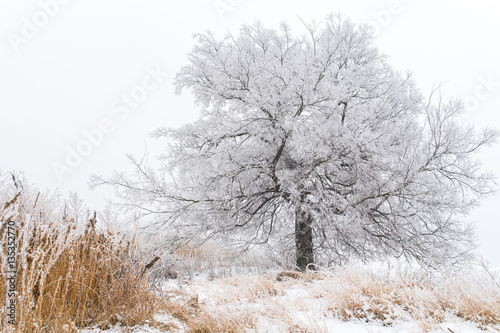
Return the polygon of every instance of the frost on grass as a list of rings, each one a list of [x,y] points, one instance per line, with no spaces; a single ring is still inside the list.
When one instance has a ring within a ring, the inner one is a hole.
[[[188,290],[199,297],[198,303],[208,311],[214,310],[221,312],[233,310],[233,314],[246,314],[255,317],[254,325],[258,332],[329,332],[329,329],[349,326],[341,323],[349,323],[363,327],[387,327],[387,332],[400,332],[407,328],[409,332],[423,332],[458,327],[466,327],[472,331],[493,331],[500,328],[500,289],[488,281],[481,280],[478,271],[475,277],[460,275],[433,278],[400,272],[394,277],[389,278],[386,271],[375,273],[365,268],[350,268],[331,272],[313,273],[314,277],[307,280],[293,278],[277,281],[278,274],[269,274],[262,276],[239,276],[211,281],[193,281]]]
[[[29,185],[8,180],[4,174],[0,174],[1,185],[4,189],[0,194],[0,222],[3,228],[8,221],[16,220],[16,258],[17,268],[15,289],[17,293],[15,326],[16,332],[53,332],[74,331],[78,328],[93,326],[104,328],[120,323],[127,326],[155,322],[153,317],[163,305],[162,300],[150,290],[146,277],[142,274],[145,267],[137,253],[135,243],[126,237],[95,227],[99,222],[95,215],[80,226],[75,221],[83,216],[69,217],[66,213],[64,202],[53,196],[32,189]],[[6,268],[6,243],[2,233],[1,246],[2,255],[0,264],[3,276]],[[0,325],[1,329],[13,328],[6,320],[4,305],[0,312]],[[5,299],[6,283],[1,283],[0,288],[0,298]]]

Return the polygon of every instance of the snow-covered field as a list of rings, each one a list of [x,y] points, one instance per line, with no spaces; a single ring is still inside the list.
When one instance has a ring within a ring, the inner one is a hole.
[[[386,327],[372,323],[344,322],[332,318],[316,324],[315,328],[309,331],[305,330],[289,331],[292,332],[317,332],[340,333],[407,333],[422,332],[421,328],[415,323],[401,323],[392,327]],[[430,333],[447,332],[463,333],[476,332],[498,332],[498,330],[492,329],[482,330],[469,323],[461,322],[448,322],[441,325]],[[137,333],[159,333],[164,331],[147,326],[137,326],[133,328],[125,329],[117,327],[104,331],[110,333],[120,333],[124,332]],[[265,326],[267,324],[264,320],[258,330],[248,330],[248,332],[260,332],[264,333],[287,332],[285,328],[274,325]],[[81,333],[96,333],[101,331],[97,329],[95,330],[85,330]],[[176,332],[185,332],[181,329]]]
[[[484,281],[478,285],[478,275],[473,279],[464,275],[438,279],[442,282],[434,283],[423,276],[398,273],[398,279],[380,270],[375,272],[366,268],[352,268],[333,271],[307,274],[270,272],[262,275],[240,275],[212,280],[204,273],[189,281],[178,279],[166,281],[163,287],[164,296],[173,303],[189,308],[199,316],[199,322],[194,326],[176,318],[175,314],[159,313],[156,320],[169,324],[172,332],[318,332],[353,333],[369,332],[373,333],[414,332],[498,332],[500,326],[485,324],[499,315],[500,301],[492,294],[488,295]],[[116,326],[107,332],[157,333],[163,330],[146,325],[126,329]],[[100,330],[86,330],[85,333],[96,333]]]

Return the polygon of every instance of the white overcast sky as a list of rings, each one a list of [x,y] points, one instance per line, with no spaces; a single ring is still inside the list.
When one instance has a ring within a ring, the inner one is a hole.
[[[0,171],[24,171],[27,180],[41,187],[59,188],[63,194],[76,190],[91,208],[102,208],[104,191],[93,192],[86,189],[90,174],[110,175],[113,170],[127,170],[125,154],[130,153],[140,156],[147,149],[150,154],[158,153],[162,145],[148,137],[148,132],[160,126],[171,127],[196,119],[197,112],[190,95],[174,96],[171,79],[186,61],[186,56],[193,44],[192,33],[210,30],[220,35],[227,31],[236,32],[242,24],[259,20],[268,26],[276,26],[282,20],[301,30],[300,16],[304,21],[321,20],[329,13],[341,12],[355,22],[373,25],[377,31],[376,45],[389,57],[389,62],[398,70],[411,70],[421,90],[427,95],[435,84],[444,83],[445,97],[465,99],[467,107],[466,119],[480,127],[487,125],[500,126],[500,1],[471,0],[350,0],[340,1],[202,0],[183,1],[149,0],[0,0]],[[481,246],[478,252],[491,262],[500,264],[500,213],[500,194],[485,200],[469,218],[477,222]],[[500,143],[480,156],[485,167],[500,176]],[[90,152],[80,160],[71,159],[71,170],[59,179],[53,169],[54,163],[67,164],[68,149]],[[107,132],[101,137],[94,135],[94,146],[86,146],[85,131],[91,131],[100,127]],[[141,100],[127,108],[125,98],[132,93]],[[155,80],[148,73],[157,71]]]

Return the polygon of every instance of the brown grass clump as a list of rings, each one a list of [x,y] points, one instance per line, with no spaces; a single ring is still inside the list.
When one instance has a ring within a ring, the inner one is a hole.
[[[257,298],[264,298],[272,296],[280,295],[282,292],[278,286],[272,281],[261,276],[238,276],[223,280],[229,285],[234,286],[235,292],[239,299],[247,299],[251,301]]]
[[[305,274],[300,272],[292,271],[281,271],[276,275],[276,279],[278,282],[282,282],[287,280],[290,279],[300,279],[306,281],[310,281],[309,277]]]
[[[377,321],[385,325],[391,325],[397,320],[413,320],[419,323],[423,331],[427,331],[444,322],[453,315],[477,324],[481,328],[494,327],[500,324],[500,290],[494,287],[486,288],[484,282],[479,282],[469,277],[458,282],[443,278],[432,281],[426,278],[404,278],[384,279],[373,274],[345,272],[333,278],[337,286],[327,286],[328,297],[324,294],[320,295],[328,298],[329,310],[333,312],[335,316],[345,321],[356,319],[368,322]]]
[[[490,326],[500,325],[500,288],[495,285],[488,286],[483,283],[479,283],[462,278],[458,278],[449,282],[446,287],[441,292],[439,296],[439,301],[443,307],[451,309],[456,316],[478,324],[480,328],[485,329]]]
[[[343,288],[337,291],[337,295],[331,305],[330,310],[334,312],[336,316],[345,321],[356,319],[367,321],[379,321],[386,325],[390,325],[400,316],[398,304],[409,311],[410,307],[405,297],[403,289],[395,289],[401,286],[390,285],[377,279],[360,276],[351,280],[346,277],[341,281]]]
[[[178,320],[184,328],[186,333],[215,333],[224,332],[233,333],[246,332],[248,328],[254,328],[256,323],[256,318],[253,313],[246,312],[233,309],[204,306],[200,304],[197,295],[191,296],[184,294],[183,297],[172,302],[167,302],[166,310],[168,314]]]
[[[255,327],[256,319],[254,316],[248,313],[234,313],[234,311],[229,311],[214,310],[210,311],[203,311],[191,320],[187,322],[188,326],[185,333],[216,333],[220,332],[235,333],[242,333],[247,332],[246,328],[251,328]]]
[[[75,331],[79,328],[94,326],[106,328],[119,322],[126,326],[149,323],[155,325],[153,315],[165,305],[162,300],[150,291],[144,272],[145,267],[135,255],[135,244],[125,238],[109,232],[97,230],[95,226],[96,220],[92,219],[81,232],[74,223],[60,224],[53,222],[48,223],[36,218],[25,202],[21,202],[22,195],[17,195],[15,200],[0,207],[0,215],[2,248],[1,265],[4,282],[7,264],[5,260],[7,251],[4,228],[9,221],[16,221],[16,266],[17,271],[15,289],[17,293],[16,302],[16,317],[14,325],[8,323],[2,307],[0,323],[3,331],[14,328],[18,332],[54,332]],[[1,283],[0,288],[0,299],[6,299],[6,283]]]

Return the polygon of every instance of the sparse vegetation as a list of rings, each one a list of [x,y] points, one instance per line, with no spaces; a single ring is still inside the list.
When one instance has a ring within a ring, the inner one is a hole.
[[[267,325],[279,328],[287,327],[288,332],[328,332],[326,321],[338,319],[347,322],[369,323],[386,326],[396,326],[402,323],[416,323],[417,331],[426,332],[438,329],[449,322],[466,321],[472,323],[480,330],[500,329],[500,289],[480,279],[482,272],[476,272],[475,276],[435,277],[422,276],[408,273],[400,273],[390,277],[364,269],[345,268],[332,271],[323,271],[301,276],[281,273],[249,276],[238,276],[206,282],[194,282],[187,290],[194,294],[198,292],[204,294],[204,298],[198,301],[206,309],[235,309],[266,321]]]

